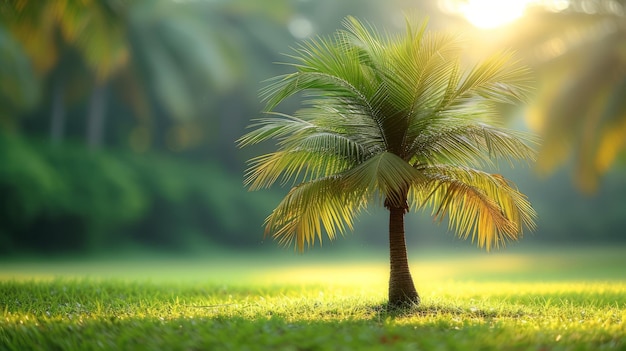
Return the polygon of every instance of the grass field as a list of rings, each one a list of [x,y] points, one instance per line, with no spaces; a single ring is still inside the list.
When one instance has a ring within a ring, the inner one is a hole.
[[[418,307],[400,311],[387,311],[384,306],[387,274],[386,258],[374,255],[370,257],[315,254],[296,257],[236,256],[223,255],[211,258],[147,258],[140,260],[112,259],[41,262],[3,262],[0,271],[0,350],[448,350],[626,350],[626,252],[623,248],[599,249],[569,249],[483,254],[452,253],[416,255],[412,269],[423,303]]]

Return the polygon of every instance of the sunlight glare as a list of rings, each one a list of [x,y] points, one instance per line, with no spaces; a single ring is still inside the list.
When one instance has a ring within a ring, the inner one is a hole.
[[[498,27],[514,21],[523,15],[527,6],[533,1],[531,0],[512,0],[508,1],[494,0],[470,0],[460,6],[459,10],[465,18],[476,27],[486,29],[490,29]]]
[[[295,38],[302,39],[309,37],[314,31],[313,25],[310,20],[304,17],[300,16],[296,16],[291,19],[288,25],[288,30]]]

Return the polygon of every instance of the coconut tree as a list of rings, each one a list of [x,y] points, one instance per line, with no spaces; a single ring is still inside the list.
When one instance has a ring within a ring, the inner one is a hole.
[[[120,3],[116,1],[96,1],[92,0],[82,1],[71,0],[42,3],[38,1],[23,0],[16,3],[5,3],[0,6],[0,18],[6,22],[7,26],[24,47],[38,73],[42,75],[50,75],[52,80],[50,133],[53,144],[62,141],[65,127],[66,91],[71,80],[67,77],[75,68],[63,63],[74,48],[93,73],[96,83],[92,92],[89,112],[87,118],[89,143],[96,147],[100,142],[102,131],[104,101],[105,97],[104,83],[122,67],[126,65],[128,58],[128,51],[120,18]],[[85,80],[82,76],[79,84],[85,84]]]
[[[37,79],[32,67],[28,61],[26,54],[4,26],[0,25],[0,68],[0,110],[0,130],[7,129],[14,129],[17,124],[15,117],[19,112],[33,108],[38,102],[40,95],[39,82]]]
[[[527,56],[524,60],[543,77],[534,106],[527,116],[529,124],[540,134],[545,141],[539,150],[537,168],[543,172],[552,172],[558,167],[573,161],[573,178],[578,188],[585,193],[592,193],[596,191],[603,175],[622,158],[626,155],[626,57],[626,15],[624,11],[625,1],[608,0],[591,4],[585,1],[571,0],[567,8],[561,11],[539,8],[528,14],[526,21],[520,21],[519,26],[525,30],[515,30],[503,38],[517,47],[523,48]]]
[[[489,35],[488,40],[483,40],[483,51],[506,44],[516,47],[520,54],[520,59],[531,67],[538,77],[536,97],[525,116],[527,124],[545,140],[538,150],[536,168],[540,173],[549,174],[561,167],[569,168],[577,189],[589,194],[597,191],[603,176],[615,165],[623,164],[626,157],[626,65],[626,0],[589,1],[585,0],[563,1],[531,1],[523,17],[505,28],[496,29],[497,33],[493,32],[477,31],[479,36]],[[453,1],[459,8],[463,1]]]
[[[417,27],[408,20],[405,35],[382,34],[349,16],[344,23],[345,27],[333,36],[306,41],[294,49],[292,66],[296,72],[272,78],[261,94],[267,104],[267,117],[256,119],[251,131],[240,138],[239,145],[243,147],[269,140],[276,141],[278,150],[251,159],[244,183],[252,190],[269,187],[277,182],[293,186],[266,221],[264,229],[282,244],[293,245],[299,251],[321,240],[324,233],[331,239],[352,228],[355,217],[371,203],[381,203],[389,212],[389,243],[390,255],[389,306],[397,306],[420,303],[409,269],[405,240],[404,219],[406,212],[431,206],[435,219],[448,218],[450,225],[462,238],[469,238],[488,250],[520,237],[524,228],[533,229],[535,213],[527,199],[512,183],[501,176],[476,169],[495,165],[497,160],[533,160],[534,154],[529,136],[498,126],[496,103],[516,103],[528,93],[528,71],[513,60],[509,51],[494,55],[465,71],[460,68],[462,41],[455,35],[427,32],[425,22]],[[281,101],[303,91],[304,106],[292,116],[273,111]]]
[[[7,22],[7,27],[25,49],[39,74],[51,80],[51,139],[55,142],[62,142],[65,126],[65,114],[68,91],[78,90],[74,84],[92,87],[86,117],[86,133],[88,145],[99,148],[103,141],[107,116],[106,108],[112,92],[130,106],[142,124],[151,124],[151,97],[175,121],[189,121],[201,115],[200,107],[207,102],[207,91],[220,95],[237,80],[242,64],[235,59],[240,48],[229,42],[233,35],[223,36],[225,28],[238,29],[223,16],[230,11],[230,5],[167,1],[67,0],[42,3],[32,0],[24,0],[16,3],[0,3],[0,20]],[[81,101],[86,94],[80,94]]]

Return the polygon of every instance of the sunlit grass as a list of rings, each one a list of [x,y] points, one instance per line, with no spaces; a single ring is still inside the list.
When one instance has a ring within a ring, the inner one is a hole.
[[[254,256],[202,260],[198,258],[131,261],[104,260],[91,262],[21,263],[2,264],[0,283],[0,350],[109,350],[127,349],[156,350],[430,350],[626,350],[626,282],[622,268],[626,262],[620,250],[615,250],[542,252],[506,255],[427,255],[412,266],[418,290],[422,295],[423,305],[402,311],[388,311],[384,308],[387,275],[385,257],[347,258],[319,255],[291,257],[285,259]]]

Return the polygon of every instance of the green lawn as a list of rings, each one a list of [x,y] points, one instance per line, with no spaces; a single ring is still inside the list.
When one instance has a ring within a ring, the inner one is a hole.
[[[384,307],[387,273],[384,257],[372,257],[314,254],[295,257],[284,253],[277,257],[224,255],[212,258],[66,261],[44,262],[3,262],[0,269],[0,350],[404,350],[626,350],[626,259],[623,248],[582,250],[567,249],[486,254],[449,253],[442,255],[424,253],[413,258],[413,275],[423,300],[422,306],[399,312],[389,312]]]

